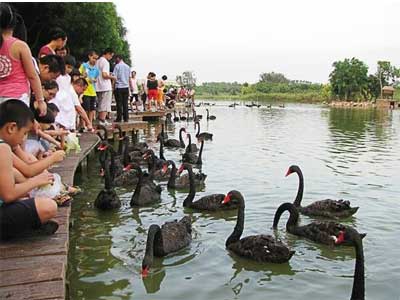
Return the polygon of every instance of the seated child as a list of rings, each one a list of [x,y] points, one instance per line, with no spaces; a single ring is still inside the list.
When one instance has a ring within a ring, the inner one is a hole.
[[[53,179],[53,175],[45,172],[27,179],[22,182],[16,181],[16,178],[13,166],[13,156],[12,149],[22,143],[25,136],[32,128],[34,117],[30,109],[20,100],[12,99],[5,102],[0,105],[0,155],[2,158],[0,161],[0,172],[1,176],[0,185],[0,239],[6,239],[15,237],[26,231],[34,229],[41,229],[42,233],[53,234],[58,228],[58,224],[50,219],[56,215],[57,209],[57,204],[50,198],[42,197],[26,198],[26,195],[34,188],[52,183]]]

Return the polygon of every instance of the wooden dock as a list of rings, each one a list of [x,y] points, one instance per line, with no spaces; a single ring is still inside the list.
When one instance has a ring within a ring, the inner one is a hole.
[[[55,219],[60,225],[58,230],[53,236],[29,237],[0,243],[0,299],[65,299],[66,293],[66,284],[65,279],[66,275],[69,234],[69,225],[70,207],[59,207],[57,215]],[[85,133],[80,137],[81,152],[77,154],[73,152],[69,154],[65,160],[58,166],[50,170],[60,174],[64,183],[69,185],[73,185],[74,175],[79,164],[86,158],[99,141],[99,139],[95,134]]]

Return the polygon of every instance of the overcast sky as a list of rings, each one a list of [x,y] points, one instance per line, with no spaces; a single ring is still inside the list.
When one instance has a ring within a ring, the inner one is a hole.
[[[152,70],[158,75],[167,74],[171,79],[186,70],[194,71],[199,81],[234,81],[255,83],[258,79],[260,73],[273,71],[285,74],[287,78],[323,83],[327,82],[334,61],[355,57],[365,62],[369,67],[369,73],[375,73],[377,60],[388,60],[399,67],[400,63],[400,1],[392,0],[336,0],[332,1],[310,0],[281,0],[277,1],[247,0],[162,0],[118,1],[114,2],[128,29],[128,37],[131,47],[133,66],[141,77]]]

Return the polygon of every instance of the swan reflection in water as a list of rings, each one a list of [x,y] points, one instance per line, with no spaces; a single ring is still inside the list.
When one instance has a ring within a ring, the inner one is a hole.
[[[162,257],[164,258],[154,257],[152,271],[146,276],[142,276],[142,281],[147,293],[148,294],[152,294],[157,292],[160,290],[161,284],[164,279],[166,275],[166,269],[170,267],[178,267],[185,264],[190,261],[196,257],[196,253],[191,253],[190,248],[189,249],[185,249],[179,252],[180,254],[174,253],[169,257]],[[174,261],[170,263],[165,263],[163,262],[170,259],[174,259]]]
[[[243,258],[236,255],[232,253],[228,252],[228,254],[233,260],[232,268],[234,272],[232,276],[227,283],[228,286],[234,284],[232,287],[232,291],[237,295],[239,295],[244,284],[248,282],[249,278],[248,276],[244,275],[243,279],[238,279],[240,274],[243,270],[253,272],[262,273],[257,280],[259,282],[271,281],[272,277],[275,276],[287,275],[291,276],[295,275],[297,271],[293,270],[289,262],[281,264],[265,263],[261,263],[248,259]],[[240,280],[240,282],[236,283],[236,279]]]

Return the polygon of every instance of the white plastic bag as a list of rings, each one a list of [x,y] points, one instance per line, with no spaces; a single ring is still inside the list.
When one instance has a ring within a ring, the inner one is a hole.
[[[68,153],[72,150],[75,150],[75,153],[79,153],[81,150],[78,137],[77,137],[76,133],[70,133],[66,136],[65,140],[66,148],[66,153]]]
[[[59,195],[64,191],[65,191],[65,187],[61,180],[61,176],[59,174],[55,173],[53,174],[54,178],[54,182],[52,184],[48,184],[44,186],[37,188],[33,189],[29,194],[31,198],[38,197],[45,197],[54,198]]]

